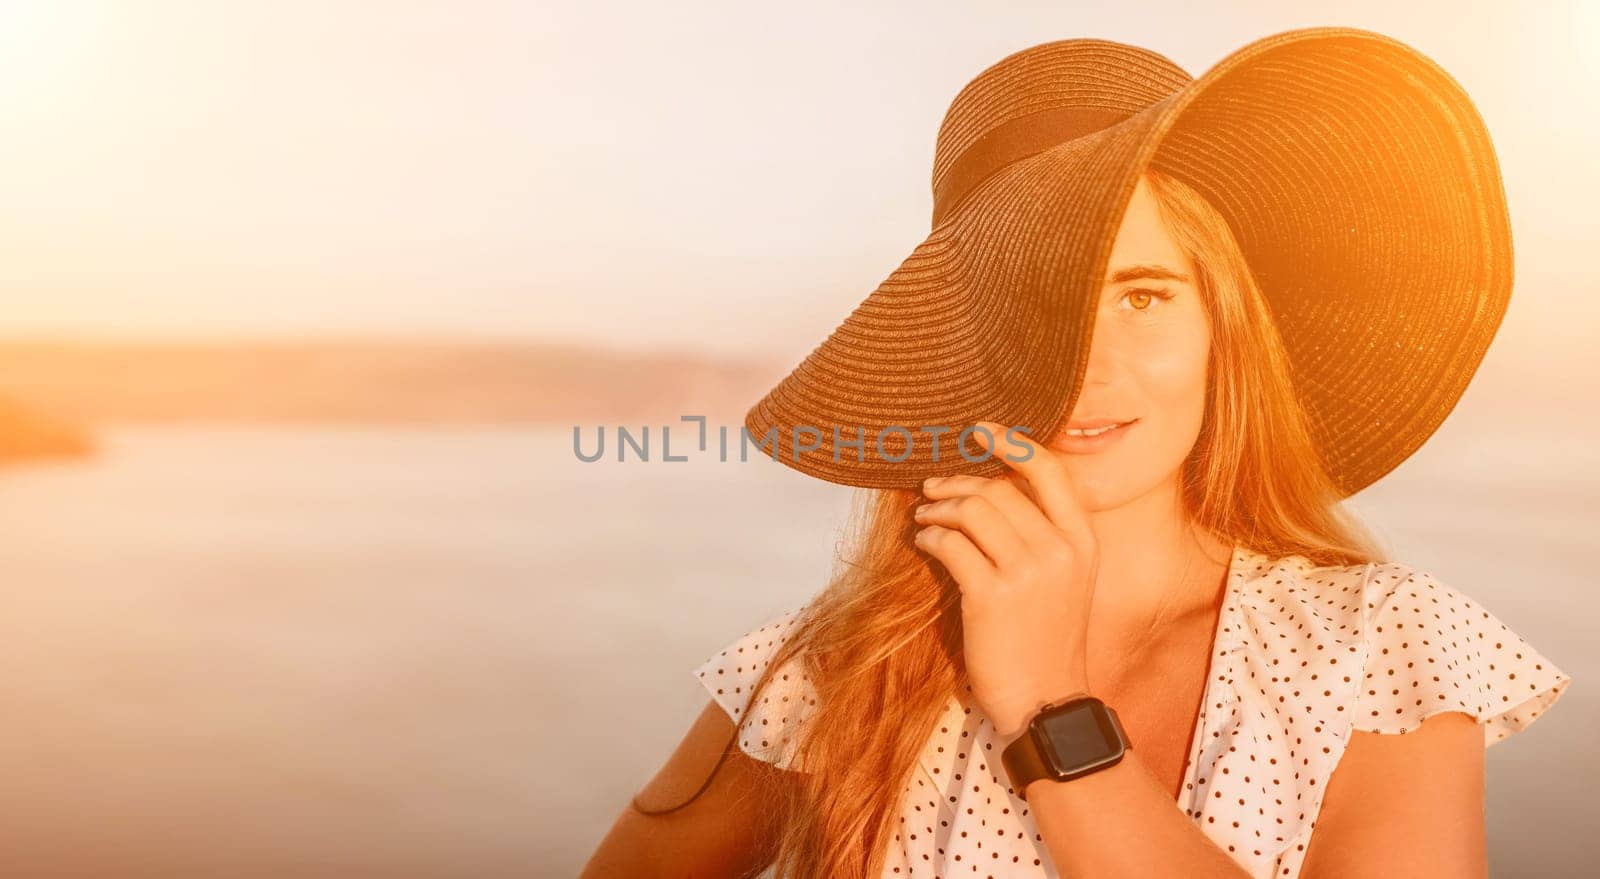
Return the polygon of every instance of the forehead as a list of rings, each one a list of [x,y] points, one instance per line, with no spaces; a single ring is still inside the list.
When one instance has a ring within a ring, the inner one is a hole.
[[[1122,221],[1113,246],[1106,284],[1152,276],[1149,272],[1132,275],[1128,270],[1143,266],[1161,266],[1185,276],[1184,280],[1164,279],[1181,284],[1194,276],[1191,261],[1171,234],[1160,212],[1155,198],[1145,181],[1140,179]]]

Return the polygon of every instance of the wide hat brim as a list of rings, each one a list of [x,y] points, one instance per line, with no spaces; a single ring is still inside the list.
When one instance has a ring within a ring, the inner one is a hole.
[[[1290,358],[1292,377],[1324,464],[1346,497],[1366,487],[1411,455],[1442,423],[1468,385],[1506,311],[1512,284],[1512,243],[1500,170],[1485,125],[1461,85],[1428,57],[1391,37],[1353,28],[1318,27],[1283,32],[1245,45],[1196,79],[1156,52],[1104,40],[1064,40],[1017,52],[987,69],[958,95],[942,128],[935,166],[935,223],[929,235],[832,333],[745,414],[745,428],[784,464],[832,483],[875,488],[918,488],[926,476],[1007,471],[1000,460],[968,461],[955,447],[957,432],[979,421],[1027,426],[1034,440],[1049,443],[1073,409],[1086,371],[1094,317],[1115,236],[1141,173],[1153,166],[1192,186],[1227,219],[1269,307]],[[1012,159],[972,182],[953,204],[948,189],[969,154],[998,149],[980,111],[1029,77],[1058,77],[1062,63],[1112,123]]]

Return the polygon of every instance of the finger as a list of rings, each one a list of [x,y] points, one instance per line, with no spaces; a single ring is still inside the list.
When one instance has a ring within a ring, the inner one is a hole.
[[[969,475],[930,478],[924,482],[924,495],[934,499],[953,498],[972,495],[982,496],[1000,510],[1027,546],[1036,549],[1057,538],[1057,530],[1045,515],[1034,498],[1027,494],[1025,480],[1013,473],[1008,473],[1001,477],[991,478]]]
[[[916,521],[925,525],[931,524],[960,530],[984,553],[997,568],[1004,569],[1013,566],[1028,555],[1028,548],[1018,530],[1003,511],[980,492],[938,500],[919,508],[914,517]]]
[[[1031,503],[1042,511],[1038,497],[1033,488],[1021,474],[1013,470],[1008,470],[990,478],[1013,486]]]
[[[1008,432],[1004,426],[994,422],[981,421],[976,424],[988,429],[994,439],[993,454],[1025,479],[1032,488],[1041,509],[1054,525],[1075,541],[1090,539],[1092,535],[1088,515],[1062,456],[1019,432]],[[974,431],[973,436],[981,443],[987,444],[982,431]]]
[[[963,595],[972,590],[980,590],[989,586],[994,580],[996,572],[994,567],[979,549],[959,531],[935,525],[918,530],[914,536],[914,543],[941,562],[956,581]]]

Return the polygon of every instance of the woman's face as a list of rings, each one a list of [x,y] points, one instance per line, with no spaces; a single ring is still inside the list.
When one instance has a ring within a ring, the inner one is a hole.
[[[1135,420],[1089,447],[1086,442],[1059,432],[1050,447],[1065,452],[1068,468],[1093,511],[1119,507],[1173,478],[1197,439],[1203,418],[1210,337],[1209,320],[1196,283],[1194,266],[1169,234],[1150,189],[1141,178],[1117,234],[1094,325],[1089,361],[1083,386],[1067,426],[1091,419]]]

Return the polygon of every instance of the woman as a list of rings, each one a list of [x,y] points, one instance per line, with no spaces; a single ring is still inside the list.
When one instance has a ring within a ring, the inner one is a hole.
[[[696,670],[712,699],[663,770],[640,792],[597,851],[584,875],[750,875],[772,862],[780,876],[1208,876],[1485,875],[1483,749],[1526,727],[1560,697],[1571,679],[1469,597],[1384,553],[1339,502],[1409,456],[1452,406],[1499,320],[1510,277],[1488,272],[1510,254],[1498,185],[1459,206],[1471,222],[1432,221],[1428,212],[1493,165],[1485,144],[1455,146],[1459,177],[1389,185],[1442,143],[1414,124],[1415,148],[1327,134],[1345,96],[1402,106],[1417,78],[1374,79],[1379,49],[1429,72],[1426,60],[1384,36],[1320,27],[1258,40],[1195,81],[1157,55],[1102,41],[1060,41],[1008,56],[958,94],[940,132],[934,233],[830,339],[751,412],[746,426],[864,423],[875,459],[780,433],[785,463],[830,481],[874,488],[848,563],[810,603],[749,632]],[[1345,218],[1294,195],[1328,192],[1332,171],[1382,153],[1357,202],[1369,210],[1342,240]],[[1099,88],[1082,88],[1040,141],[1038,98],[1105,81],[1152,83],[1146,111],[1118,115]],[[916,411],[964,429],[989,460],[937,454],[892,430]],[[1396,339],[1438,316],[1453,344],[1338,347],[1340,322],[1386,310],[1412,312],[1369,322],[1373,339]],[[1254,116],[1282,121],[1262,143],[1217,123],[1249,96]],[[958,419],[973,406],[952,380],[974,372],[1008,379],[976,384],[999,419]],[[1290,98],[1263,88],[1357,58],[1367,60]],[[1296,131],[1327,149],[1312,179],[1263,153],[1296,158]],[[1103,206],[1108,214],[1030,225],[1051,202]],[[1033,411],[1033,398],[1068,402],[1042,431],[1010,431]],[[1112,709],[1067,736],[1050,724],[1091,703]],[[1259,198],[1236,200],[1220,183],[1232,172],[1258,184]],[[1095,754],[1103,733],[1108,754],[1061,774],[1063,754]],[[1320,284],[1344,296],[1319,313],[1305,306]],[[1447,254],[1422,275],[1411,247]],[[1036,246],[1010,261],[987,259],[1026,239]],[[1032,330],[1049,315],[1085,333]],[[1103,240],[1110,247],[1063,258],[1061,248]],[[1235,148],[1226,171],[1204,149]],[[1465,105],[1440,78],[1428,87]],[[1456,132],[1474,115],[1435,122]]]

